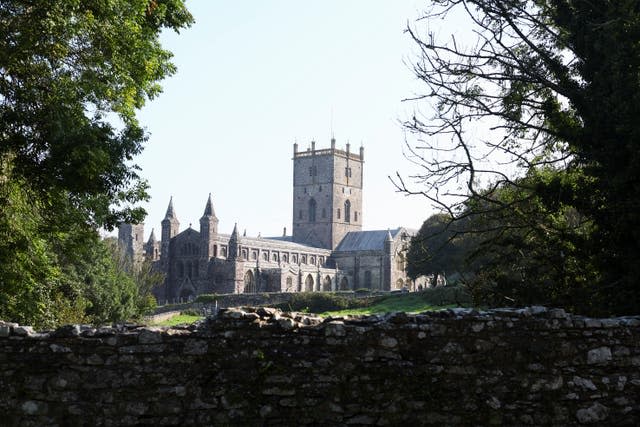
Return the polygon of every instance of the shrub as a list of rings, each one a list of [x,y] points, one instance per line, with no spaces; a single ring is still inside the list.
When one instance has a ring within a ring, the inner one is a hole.
[[[213,303],[217,301],[218,297],[218,295],[214,293],[215,294],[202,294],[197,296],[195,300],[195,302],[200,303]]]

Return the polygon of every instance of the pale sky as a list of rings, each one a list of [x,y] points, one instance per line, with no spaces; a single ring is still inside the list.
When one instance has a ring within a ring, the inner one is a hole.
[[[401,101],[419,91],[420,87],[408,66],[415,54],[415,48],[404,30],[408,22],[414,22],[427,2],[410,0],[329,0],[320,2],[286,0],[200,1],[186,2],[197,23],[179,35],[165,33],[162,39],[165,47],[173,52],[178,73],[163,82],[164,92],[140,111],[139,118],[150,135],[145,152],[136,160],[150,184],[151,202],[146,204],[145,239],[154,227],[157,237],[171,195],[183,231],[192,223],[197,230],[208,195],[212,195],[221,233],[231,233],[235,223],[250,236],[280,236],[284,226],[290,235],[292,218],[292,145],[297,141],[303,151],[313,139],[319,149],[329,147],[332,126],[339,148],[350,142],[354,152],[362,143],[365,147],[363,229],[416,228],[434,211],[424,198],[398,194],[387,177],[398,171],[405,176],[411,175],[411,164],[403,155],[404,133],[398,121],[410,116],[415,106]]]

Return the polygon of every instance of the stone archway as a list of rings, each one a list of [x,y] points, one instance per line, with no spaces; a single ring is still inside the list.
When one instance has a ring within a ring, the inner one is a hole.
[[[340,282],[339,290],[347,290],[349,289],[349,285],[348,280],[346,277],[343,277]]]
[[[255,278],[253,273],[252,270],[248,270],[245,274],[244,279],[244,293],[257,293]]]
[[[312,275],[310,274],[308,274],[305,280],[305,284],[304,291],[308,292],[312,292],[314,289],[314,280]]]

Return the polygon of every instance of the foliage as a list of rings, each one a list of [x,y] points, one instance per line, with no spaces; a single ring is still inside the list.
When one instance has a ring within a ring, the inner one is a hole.
[[[275,307],[287,311],[300,311],[314,313],[322,313],[322,312],[339,310],[356,307],[364,304],[363,300],[360,300],[331,293],[321,292],[304,292],[291,294],[291,299],[287,302],[276,305]]]
[[[46,327],[65,321],[83,321],[86,315],[99,321],[112,320],[145,309],[151,302],[145,289],[133,290],[129,278],[120,283],[121,272],[108,261],[108,251],[98,241],[97,228],[111,229],[121,221],[136,222],[143,219],[145,211],[134,204],[147,198],[147,184],[138,175],[132,158],[141,152],[146,137],[135,116],[135,111],[160,92],[159,81],[175,72],[170,53],[159,44],[159,34],[164,29],[178,30],[191,24],[192,19],[181,0],[44,1],[7,0],[0,3],[0,195],[0,262],[0,286],[3,292],[0,317]],[[109,296],[101,286],[113,289],[115,295]],[[145,294],[146,302],[138,298],[140,293]]]
[[[444,43],[432,34],[423,37],[414,27],[407,30],[421,51],[413,70],[427,88],[425,95],[413,99],[434,101],[430,116],[418,112],[404,125],[416,138],[409,151],[424,172],[418,178],[427,187],[413,192],[400,177],[395,182],[403,190],[424,195],[442,209],[460,231],[479,235],[473,293],[493,304],[538,302],[565,305],[586,313],[602,315],[636,313],[640,310],[640,293],[637,289],[640,249],[640,172],[636,166],[640,156],[640,126],[636,116],[640,110],[640,12],[637,1],[604,2],[528,0],[504,1],[490,0],[436,0],[424,19],[431,22],[459,12],[467,18],[465,27],[476,45],[466,46],[459,35]]]
[[[195,302],[198,303],[215,303],[218,299],[218,295],[216,294],[201,294],[196,297]]]

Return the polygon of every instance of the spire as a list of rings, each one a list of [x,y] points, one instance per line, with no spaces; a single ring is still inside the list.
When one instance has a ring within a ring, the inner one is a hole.
[[[172,199],[172,195],[166,212],[165,219],[171,219],[176,218],[176,213],[175,215]]]
[[[213,206],[211,193],[209,193],[209,195],[205,208],[203,216],[211,216],[215,217],[215,212]]]
[[[231,238],[233,238],[237,239],[238,237],[237,223],[234,223],[234,228],[231,235]]]
[[[389,229],[388,228],[387,233],[386,241],[393,241],[393,239]]]
[[[155,243],[157,240],[155,236],[154,230],[152,227],[151,233],[148,240],[148,243]]]

